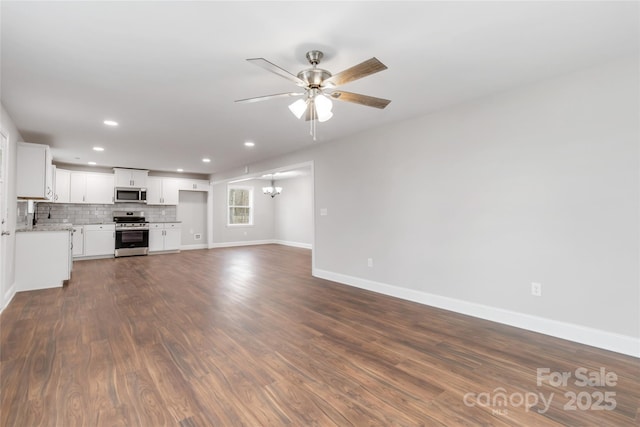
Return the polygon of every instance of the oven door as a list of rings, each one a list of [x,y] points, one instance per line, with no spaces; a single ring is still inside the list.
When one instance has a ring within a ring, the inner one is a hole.
[[[148,255],[148,246],[149,230],[130,229],[132,230],[127,229],[123,230],[116,230],[115,251],[115,256]]]

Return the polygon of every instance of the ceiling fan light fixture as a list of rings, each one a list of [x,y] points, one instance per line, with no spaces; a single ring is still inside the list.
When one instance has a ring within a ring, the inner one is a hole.
[[[333,116],[332,109],[332,103],[330,99],[324,95],[319,94],[314,97],[314,103],[316,111],[316,116],[319,122],[324,122],[328,120]]]
[[[318,121],[320,122],[325,122],[332,118],[333,117],[333,113],[330,111],[321,115],[318,111],[318,115],[317,113]]]
[[[301,71],[296,75],[274,64],[263,58],[249,58],[248,61],[293,83],[304,90],[304,92],[289,92],[237,100],[235,102],[253,102],[271,99],[295,96],[304,96],[304,99],[299,99],[288,106],[291,112],[300,120],[304,114],[305,120],[309,122],[310,135],[316,140],[316,130],[318,122],[325,122],[333,117],[331,98],[381,109],[385,108],[391,101],[366,95],[344,91],[334,92],[333,89],[337,87],[387,69],[387,66],[374,57],[335,74],[318,67],[323,57],[323,53],[318,50],[310,50],[306,56],[312,67]],[[324,90],[330,92],[325,95]]]
[[[298,99],[298,100],[289,105],[289,110],[293,113],[299,120],[307,109],[307,103],[306,101],[302,99]]]

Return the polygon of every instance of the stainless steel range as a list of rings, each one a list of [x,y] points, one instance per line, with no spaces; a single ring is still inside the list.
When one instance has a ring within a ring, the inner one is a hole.
[[[115,223],[116,236],[115,243],[115,257],[131,256],[138,255],[148,255],[149,224],[145,219],[143,211],[113,211],[113,219]]]

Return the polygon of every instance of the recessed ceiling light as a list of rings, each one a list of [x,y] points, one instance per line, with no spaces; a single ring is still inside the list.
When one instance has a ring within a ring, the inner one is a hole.
[[[185,171],[181,168],[178,168],[177,171],[178,172],[182,172]]]
[[[89,162],[88,163],[88,164],[94,166],[92,165],[96,165],[96,162],[91,161]]]
[[[92,150],[100,152],[104,151],[104,148],[103,147],[99,147],[97,146],[92,148],[94,149]]]
[[[212,162],[211,161],[211,159],[209,158],[203,158],[202,161],[206,163]]]
[[[255,145],[255,143],[250,141],[246,141],[248,142],[244,142],[244,145],[247,147],[254,147]]]
[[[118,126],[118,122],[111,120],[104,120],[103,124],[110,126]]]

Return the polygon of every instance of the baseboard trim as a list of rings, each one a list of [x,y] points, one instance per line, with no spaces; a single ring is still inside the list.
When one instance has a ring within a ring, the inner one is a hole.
[[[209,246],[206,244],[193,244],[191,245],[182,245],[180,249],[183,250],[193,250],[204,249],[208,249]]]
[[[302,248],[308,249],[312,249],[312,245],[313,244],[288,241],[278,240],[273,240],[273,243],[288,246]]]
[[[3,302],[2,307],[0,307],[0,313],[8,306],[14,297],[16,293],[16,286],[15,281],[3,296]]]
[[[635,357],[640,358],[640,339],[629,336],[613,333],[579,325],[554,320],[461,300],[373,281],[320,269],[313,269],[313,276],[387,295],[447,310],[536,332],[567,340],[600,348]]]
[[[245,246],[249,246],[269,244],[273,244],[275,242],[272,240],[256,240],[254,241],[241,241],[229,242],[215,243],[209,244],[208,249],[220,248],[232,247]]]

